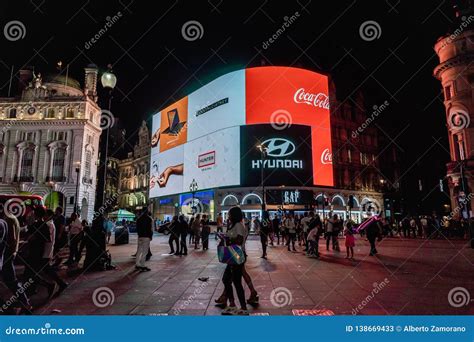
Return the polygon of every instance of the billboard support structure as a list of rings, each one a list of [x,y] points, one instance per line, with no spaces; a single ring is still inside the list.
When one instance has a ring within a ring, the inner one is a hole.
[[[264,163],[266,156],[267,151],[267,147],[266,147],[261,144],[256,147],[259,149],[261,156],[261,178],[262,198],[262,217],[263,215],[263,214],[266,210],[266,196],[265,192],[264,175]]]

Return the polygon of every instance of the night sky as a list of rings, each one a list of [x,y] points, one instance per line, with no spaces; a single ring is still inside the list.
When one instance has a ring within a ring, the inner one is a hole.
[[[112,110],[126,129],[129,142],[133,145],[141,119],[149,120],[153,113],[226,72],[250,66],[271,65],[297,66],[330,74],[334,79],[339,99],[351,98],[359,88],[364,92],[366,105],[369,109],[386,101],[390,104],[375,122],[396,146],[403,161],[401,167],[402,185],[407,194],[418,192],[418,178],[423,179],[424,191],[439,195],[438,183],[445,173],[444,166],[449,157],[440,83],[431,74],[438,61],[433,49],[436,39],[454,26],[454,12],[450,1],[308,1],[225,1],[87,1],[1,0],[0,5],[0,22],[3,28],[8,21],[19,20],[25,25],[26,37],[12,43],[0,36],[0,95],[6,96],[11,65],[16,73],[23,65],[32,65],[43,74],[54,71],[58,60],[70,65],[69,74],[83,83],[83,67],[92,62],[104,70],[110,62],[118,78]],[[184,23],[192,20],[198,21],[203,28],[202,38],[193,41],[184,40],[181,30]],[[380,36],[372,41],[363,40],[358,32],[361,24],[370,20],[377,22],[381,29]],[[94,45],[87,49],[85,45],[105,25],[107,16],[114,16],[119,12],[123,15]],[[263,45],[294,12],[300,14],[282,36],[264,50]]]

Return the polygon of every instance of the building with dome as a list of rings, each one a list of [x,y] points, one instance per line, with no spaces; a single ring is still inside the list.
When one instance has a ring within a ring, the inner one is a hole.
[[[45,206],[53,208],[59,205],[63,207],[66,215],[71,215],[76,205],[82,218],[91,220],[93,215],[96,185],[97,163],[101,130],[100,123],[101,110],[97,102],[97,93],[96,89],[98,70],[95,65],[89,65],[84,70],[84,81],[83,86],[76,80],[60,73],[44,76],[30,68],[19,71],[18,91],[15,96],[0,99],[0,119],[2,126],[0,130],[0,194],[38,194],[44,196]]]

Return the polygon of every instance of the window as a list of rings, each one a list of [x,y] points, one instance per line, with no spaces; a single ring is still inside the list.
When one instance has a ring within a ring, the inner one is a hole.
[[[24,131],[20,133],[20,140],[25,141],[29,141],[34,142],[35,137],[35,133],[33,132],[24,132]]]
[[[361,152],[360,155],[360,163],[363,165],[368,165],[368,159],[367,154]]]
[[[12,108],[9,110],[9,114],[8,116],[10,119],[15,118],[17,118],[17,112],[16,108]]]
[[[32,148],[28,148],[23,151],[23,153],[21,162],[20,179],[21,180],[28,180],[32,178],[33,176],[33,165],[34,151]]]
[[[86,151],[85,156],[85,169],[84,174],[87,179],[92,178],[90,177],[91,173],[91,169],[92,155],[91,151]]]
[[[75,114],[74,109],[72,108],[68,108],[66,111],[66,118],[74,118]]]
[[[60,131],[56,131],[54,132],[53,133],[53,138],[52,140],[58,141],[62,141],[67,139],[67,132]]]
[[[55,109],[53,108],[48,108],[47,111],[46,118],[55,118]]]
[[[446,100],[450,100],[452,96],[452,87],[450,86],[446,86],[444,89],[445,94],[445,98]]]
[[[352,155],[351,150],[349,147],[347,150],[347,158],[349,163],[353,162],[352,161]]]
[[[62,181],[62,180],[64,174],[64,170],[65,158],[66,152],[64,148],[60,148],[55,150],[53,161],[52,177],[54,181]]]

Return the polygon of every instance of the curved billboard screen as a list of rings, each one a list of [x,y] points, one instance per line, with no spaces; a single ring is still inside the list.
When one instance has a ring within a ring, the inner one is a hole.
[[[256,186],[260,183],[261,167],[264,167],[265,185],[309,186],[314,185],[333,186],[333,178],[328,83],[327,76],[303,69],[286,67],[258,67],[227,73],[164,109],[153,116],[151,150],[150,197],[157,197],[180,193],[227,186]],[[257,145],[265,146],[267,153],[263,159]]]

